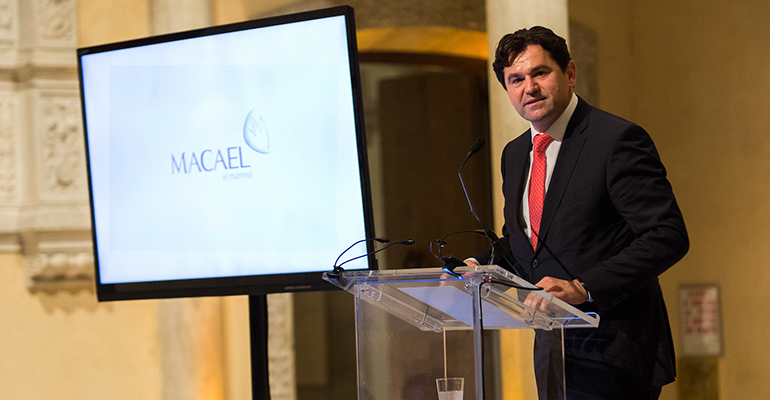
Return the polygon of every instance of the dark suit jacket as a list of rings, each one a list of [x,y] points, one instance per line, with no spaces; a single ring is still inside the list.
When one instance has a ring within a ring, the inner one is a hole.
[[[503,191],[505,198],[505,223],[504,232],[516,261],[527,271],[533,284],[546,276],[571,279],[557,263],[555,257],[584,283],[594,302],[579,306],[584,310],[598,312],[601,317],[599,329],[566,330],[567,362],[615,368],[658,387],[674,380],[675,372],[673,347],[666,309],[657,277],[684,256],[690,246],[685,225],[663,165],[649,135],[639,126],[593,107],[580,98],[578,105],[569,122],[545,199],[538,248],[534,251],[522,228],[521,203],[529,167],[529,153],[532,147],[529,130],[506,145],[502,159]]]

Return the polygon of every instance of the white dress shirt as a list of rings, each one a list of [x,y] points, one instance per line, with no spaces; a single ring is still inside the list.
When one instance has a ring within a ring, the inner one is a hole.
[[[546,133],[554,139],[545,150],[546,158],[545,192],[547,193],[550,182],[563,139],[565,134],[568,123],[572,116],[578,104],[578,97],[573,93],[571,100],[567,107],[557,120],[544,132],[539,132],[530,123],[531,141],[533,142],[535,135]],[[530,151],[530,171],[527,176],[525,189],[523,192],[521,204],[521,211],[523,216],[524,226],[523,228],[531,243],[532,239],[529,212],[529,192],[531,168],[533,157],[533,151]]]

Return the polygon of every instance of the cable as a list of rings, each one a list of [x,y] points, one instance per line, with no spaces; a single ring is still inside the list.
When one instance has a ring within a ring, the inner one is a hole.
[[[456,234],[467,233],[475,233],[486,237],[484,230],[464,230],[462,231],[458,231],[447,234],[440,239],[437,239],[431,242],[429,248],[430,252],[440,261],[441,261],[443,257],[442,248],[447,244],[445,240],[449,237]],[[433,245],[434,243],[438,244],[438,255],[433,250]]]

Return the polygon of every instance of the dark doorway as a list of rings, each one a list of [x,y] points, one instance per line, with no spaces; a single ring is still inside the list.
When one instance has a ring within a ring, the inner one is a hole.
[[[428,248],[431,242],[453,232],[472,231],[481,228],[472,215],[458,178],[458,170],[473,142],[479,137],[489,141],[487,85],[484,76],[464,71],[426,72],[421,74],[384,80],[380,82],[379,133],[382,145],[382,169],[384,228],[384,236],[393,239],[410,238],[416,240],[416,245],[402,251],[392,251],[388,256],[387,267],[392,269],[415,268],[440,265]],[[463,176],[469,195],[479,217],[487,224],[491,224],[491,203],[489,147],[487,145],[467,163],[463,170]],[[447,238],[443,254],[463,259],[488,246],[488,239],[477,234],[463,233]]]

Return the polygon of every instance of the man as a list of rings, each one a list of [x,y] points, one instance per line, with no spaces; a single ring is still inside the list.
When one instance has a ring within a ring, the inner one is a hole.
[[[585,311],[595,311],[602,317],[597,329],[566,329],[565,334],[565,366],[567,398],[577,400],[607,399],[611,400],[658,399],[662,386],[675,380],[675,361],[667,314],[657,277],[686,254],[689,242],[682,216],[652,140],[641,127],[591,106],[573,93],[577,77],[576,66],[569,54],[565,40],[546,28],[535,27],[504,36],[498,44],[493,67],[514,108],[531,126],[530,130],[507,144],[503,152],[502,165],[505,224],[503,230],[515,260],[529,275],[531,280],[551,294]],[[552,333],[536,331],[535,364],[540,399],[563,398],[560,385],[548,380],[553,343]],[[489,253],[482,253],[466,263],[490,263]]]

